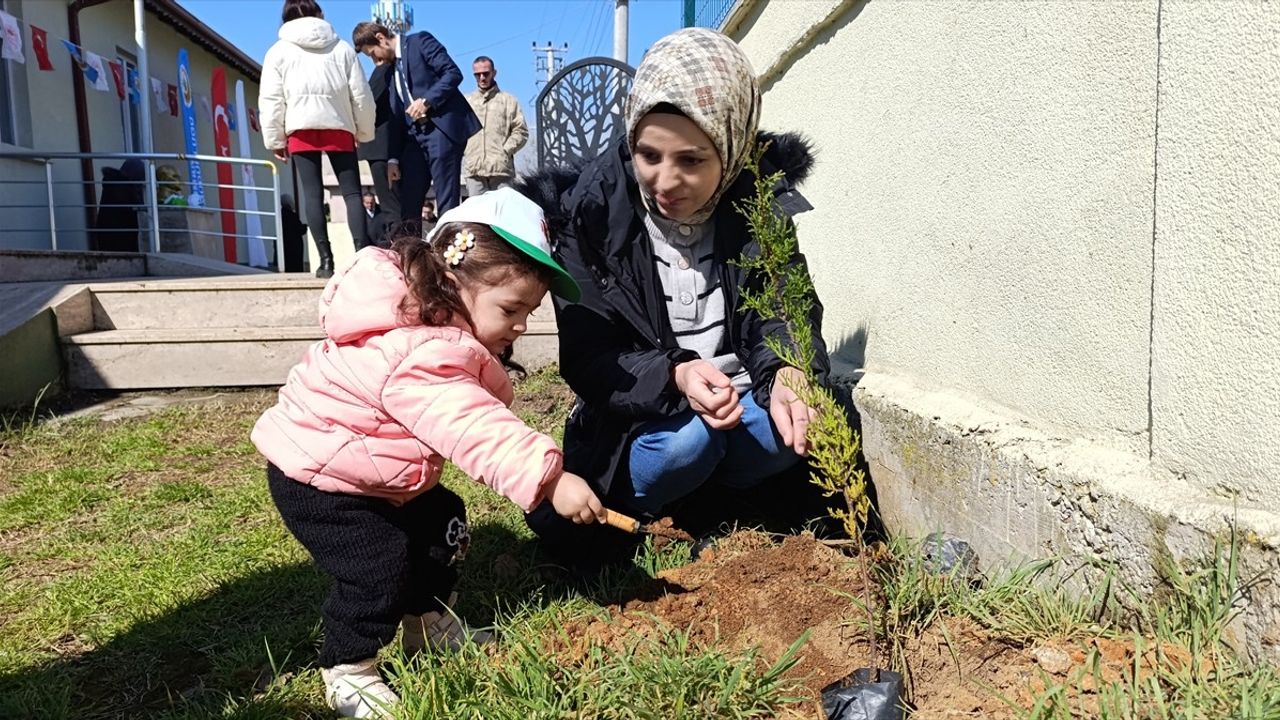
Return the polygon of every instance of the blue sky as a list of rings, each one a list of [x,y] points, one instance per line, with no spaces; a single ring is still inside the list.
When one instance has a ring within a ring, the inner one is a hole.
[[[565,64],[588,56],[612,54],[613,0],[417,0],[405,3],[414,10],[415,30],[428,30],[444,44],[464,72],[463,92],[475,89],[469,65],[477,54],[492,56],[499,70],[498,82],[502,89],[519,97],[529,117],[536,91],[532,44],[570,44]],[[258,62],[276,39],[282,0],[179,0],[183,6]],[[630,64],[635,65],[652,42],[681,27],[681,0],[630,0]],[[327,18],[348,42],[355,23],[369,19],[371,3],[367,0],[319,0]],[[372,68],[366,59],[366,72]]]

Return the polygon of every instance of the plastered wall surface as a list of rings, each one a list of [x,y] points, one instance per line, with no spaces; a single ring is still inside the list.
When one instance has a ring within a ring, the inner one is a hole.
[[[863,326],[868,335],[865,357],[868,371],[892,370],[987,398],[994,403],[1080,432],[1135,446],[1146,444],[1156,49],[1156,3],[859,3],[810,46],[764,94],[763,127],[804,131],[818,144],[818,169],[802,189],[817,209],[799,218],[801,244],[815,261],[815,279],[827,309],[826,333],[833,344]],[[798,33],[790,26],[802,5],[816,22],[832,4],[769,2],[742,26],[743,43],[760,73]]]
[[[1191,481],[1224,497],[1239,492],[1241,505],[1267,507],[1280,513],[1280,5],[1273,3],[1204,3],[1193,0],[1167,0],[1163,3],[1156,237],[1153,387],[1153,458]]]
[[[28,143],[16,145],[0,144],[0,150],[28,151],[34,148],[73,152],[78,150],[71,80],[72,65],[67,52],[58,39],[68,35],[65,3],[24,0],[18,4],[10,0],[7,11],[21,18],[27,60],[24,65],[5,61],[15,82],[15,105],[20,127],[25,126]],[[0,247],[16,249],[48,249],[50,245],[48,211],[43,207],[47,200],[44,164],[5,159],[0,161],[0,173],[5,179],[25,181],[4,186],[4,197],[0,202],[0,221],[6,230],[0,233]],[[57,226],[84,229],[83,194],[79,185],[61,183],[80,179],[79,166],[73,162],[64,161],[53,164]],[[47,31],[53,71],[40,71],[30,45],[29,23]],[[62,249],[85,249],[87,240],[83,234],[76,233],[60,239]],[[14,208],[18,205],[37,207]]]
[[[28,59],[25,65],[9,63],[10,69],[25,76],[25,103],[19,97],[20,113],[29,113],[30,145],[20,146],[0,145],[1,149],[79,152],[80,148],[76,120],[72,72],[77,71],[60,39],[69,37],[66,3],[25,0],[13,8],[22,19]],[[196,105],[199,146],[202,153],[214,154],[212,123],[197,96],[209,96],[212,69],[222,62],[150,13],[147,17],[151,76],[177,85],[177,52],[185,46],[190,56]],[[132,4],[120,0],[80,11],[81,47],[103,56],[104,62],[117,59],[120,50],[132,58],[135,54]],[[82,250],[88,248],[79,166],[76,161],[57,161],[54,165],[59,250]],[[108,79],[110,90],[103,93],[86,84],[86,102],[90,121],[92,149],[96,152],[124,152],[124,123],[113,79]],[[0,248],[49,249],[47,212],[42,208],[22,210],[0,210],[6,227],[32,228],[29,233],[0,232]],[[33,183],[6,186],[7,197],[0,205],[46,203],[43,164],[0,159],[6,178],[29,180]],[[180,118],[151,110],[155,152],[176,152],[185,150]],[[31,49],[26,24],[33,24],[48,31],[50,57],[54,71],[39,71]],[[226,65],[228,99],[234,103],[235,81],[245,80],[248,105],[256,108],[258,85]],[[258,133],[250,133],[254,158],[270,159]],[[269,186],[271,174],[264,168],[255,170],[255,184]],[[100,182],[102,166],[120,166],[118,159],[97,162],[94,181]],[[151,103],[150,81],[144,79],[143,102]],[[206,182],[213,182],[216,172],[211,164],[204,168]],[[267,216],[261,221],[269,234],[273,221]],[[232,154],[241,154],[233,132]],[[260,205],[267,207],[269,195],[260,195]],[[216,189],[206,187],[206,194],[216,199]],[[240,233],[244,234],[243,217],[239,217]],[[185,179],[185,164],[179,169]]]
[[[179,49],[186,48],[190,62],[194,109],[197,119],[197,137],[200,154],[215,155],[212,118],[205,110],[199,96],[211,97],[211,80],[214,67],[222,65],[225,71],[228,102],[235,103],[235,82],[242,79],[245,83],[245,95],[249,107],[257,108],[258,85],[171,27],[148,14],[150,75],[164,83],[178,85],[177,60]],[[87,46],[91,46],[90,27],[102,36],[95,42],[104,47],[129,49],[133,38],[133,17],[131,12],[120,12],[124,4],[116,3],[87,9],[81,13],[82,32]],[[94,150],[122,150],[123,132],[119,117],[119,106],[114,94],[90,92],[91,113],[114,114],[115,123],[94,124]],[[181,108],[176,118],[166,111],[156,112],[152,106],[153,144],[156,152],[185,152],[185,138],[181,120]],[[204,162],[202,169],[207,206],[218,208],[216,165]],[[251,157],[270,160],[270,154],[263,146],[260,133],[250,132]],[[258,167],[255,171],[255,186],[270,186],[270,172]],[[242,156],[236,132],[231,132],[231,155]],[[245,240],[239,237],[237,256],[243,263],[247,258]],[[260,220],[265,234],[271,234],[274,220],[264,215]],[[258,18],[278,22],[278,16],[264,8]],[[259,194],[259,209],[269,209],[269,194]],[[237,215],[238,234],[246,234],[245,216]],[[188,178],[186,163],[174,163],[184,180]],[[239,166],[233,166],[233,184],[241,184]],[[242,207],[241,191],[236,190],[236,207]],[[143,99],[151,101],[149,81]]]
[[[827,311],[827,340],[864,364],[868,372],[907,378],[917,386],[975,398],[1014,421],[1034,424],[1064,439],[1083,439],[1130,452],[1213,498],[1235,498],[1245,507],[1280,512],[1280,308],[1280,7],[1275,3],[1131,0],[1113,2],[969,3],[853,3],[806,45],[765,89],[763,127],[808,133],[819,150],[816,171],[802,189],[817,209],[798,218],[801,238]],[[756,2],[732,19],[729,28],[762,74],[840,3],[830,0]]]

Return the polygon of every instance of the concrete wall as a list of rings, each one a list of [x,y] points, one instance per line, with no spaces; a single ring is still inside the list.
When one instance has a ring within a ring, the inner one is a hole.
[[[1152,396],[1154,459],[1196,485],[1219,494],[1240,494],[1241,503],[1280,512],[1280,261],[1280,41],[1280,7],[1273,3],[1204,4],[1193,0],[1166,0],[1163,5],[1156,215]]]
[[[37,149],[74,152],[78,150],[69,56],[59,39],[68,36],[66,3],[32,0],[6,0],[7,11],[23,20],[24,48],[28,56],[26,64],[7,63],[11,78],[16,79],[15,108],[22,131],[17,145],[0,144],[0,151]],[[25,249],[48,249],[51,244],[44,165],[25,161],[0,159],[0,178],[21,182],[5,183],[0,201],[0,248]],[[86,227],[79,167],[76,163],[63,161],[53,164],[55,186],[56,224],[69,232],[60,235],[59,241],[65,249],[83,249],[87,246]],[[30,46],[28,23],[47,30],[53,71],[43,72],[39,70]]]
[[[804,190],[817,209],[798,220],[806,249],[822,259],[815,280],[827,307],[830,339],[866,327],[868,370],[910,373],[1085,432],[1134,436],[1146,432],[1155,89],[1154,1],[1140,5],[1120,3],[893,3],[856,5],[765,93],[763,127],[804,130],[818,143],[819,165]],[[838,2],[774,2],[744,28],[744,45],[759,73],[806,27]]]
[[[39,72],[32,56],[25,65],[12,65],[25,75],[30,96],[24,109],[33,118],[30,145],[21,149],[79,151],[72,76],[74,67],[59,39],[68,36],[66,3],[23,0],[19,7],[22,19],[48,30],[53,72]],[[179,48],[186,48],[190,57],[199,147],[202,154],[214,154],[212,119],[205,112],[198,96],[209,96],[213,67],[225,66],[228,100],[234,104],[236,80],[244,80],[248,106],[257,107],[258,84],[219,60],[152,14],[147,15],[150,75],[177,86],[177,56]],[[135,55],[132,2],[116,0],[80,12],[81,46],[104,57],[104,61],[116,59],[121,52],[130,58]],[[124,152],[126,131],[114,80],[109,79],[110,91],[102,92],[86,87],[91,143],[94,152]],[[33,229],[20,235],[0,232],[0,247],[49,249],[47,213],[37,210],[14,217],[7,226]],[[151,107],[154,151],[158,152],[185,152],[180,116],[159,113]],[[69,207],[58,216],[60,249],[87,249],[84,211]],[[25,179],[43,179],[43,166],[0,159],[0,173],[18,172]],[[79,184],[58,186],[57,204],[83,206],[83,193]],[[57,161],[54,165],[57,179],[73,182],[81,179],[78,161]],[[23,203],[44,203],[46,191],[42,185],[9,186],[24,197]],[[207,184],[216,182],[216,168],[207,162],[203,168],[207,204],[218,207],[218,191]],[[270,159],[258,133],[250,133],[253,158]],[[270,186],[270,173],[264,168],[255,170],[255,184]],[[100,180],[102,166],[119,166],[119,160],[97,162],[94,180]],[[143,79],[143,102],[151,103],[149,80]],[[272,234],[273,218],[261,218],[265,233]],[[241,155],[236,134],[232,133],[231,154]],[[248,257],[244,239],[240,239],[238,253],[242,260]],[[238,233],[245,234],[244,216],[237,216]],[[261,194],[258,203],[269,210],[269,195]],[[183,178],[187,179],[186,163],[175,163]],[[240,184],[238,169],[233,175],[233,184]],[[243,202],[237,190],[237,207]]]
[[[0,334],[0,397],[0,409],[30,408],[40,397],[53,397],[61,391],[63,362],[59,352],[57,325],[53,310],[46,308],[23,324]]]
[[[865,448],[890,526],[913,534],[941,528],[969,536],[990,560],[1062,553],[1118,562],[1137,587],[1153,587],[1156,558],[1203,558],[1233,520],[1250,538],[1248,565],[1260,572],[1280,571],[1280,441],[1280,271],[1280,6],[1273,3],[1135,0],[1110,2],[945,3],[743,0],[725,24],[764,78],[763,128],[805,131],[816,143],[819,164],[803,190],[817,208],[797,221],[827,313],[826,336],[845,361],[867,370],[854,394],[864,425]],[[1252,651],[1280,659],[1280,592],[1251,607],[1240,641]]]

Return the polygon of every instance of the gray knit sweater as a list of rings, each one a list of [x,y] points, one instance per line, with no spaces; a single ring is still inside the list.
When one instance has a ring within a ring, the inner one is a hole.
[[[726,346],[727,308],[714,257],[714,221],[694,225],[684,224],[645,212],[645,226],[653,247],[656,269],[659,278],[670,323],[678,346],[696,352],[731,378],[740,395],[750,389],[751,379],[737,356]]]

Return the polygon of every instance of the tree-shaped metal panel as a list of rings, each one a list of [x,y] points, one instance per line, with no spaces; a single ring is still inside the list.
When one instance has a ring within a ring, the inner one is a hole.
[[[594,57],[577,61],[557,73],[540,92],[537,99],[538,164],[542,168],[565,166],[577,167],[601,154],[609,145],[625,132],[624,106],[635,72],[630,66],[607,57]]]

